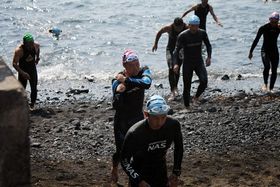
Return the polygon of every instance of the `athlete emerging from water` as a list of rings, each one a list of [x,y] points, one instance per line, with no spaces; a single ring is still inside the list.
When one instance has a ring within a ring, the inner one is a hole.
[[[25,89],[27,85],[27,81],[29,81],[31,90],[31,94],[30,96],[31,98],[30,109],[33,110],[37,97],[37,85],[38,79],[36,66],[38,63],[40,59],[40,46],[39,44],[34,42],[33,36],[28,33],[24,35],[23,40],[23,44],[22,44],[15,49],[15,51],[13,59],[13,67],[17,70],[18,74],[18,79]]]
[[[193,75],[193,71],[195,72],[199,79],[200,84],[199,85],[196,94],[193,98],[193,103],[197,103],[201,94],[203,93],[207,86],[208,81],[207,72],[205,66],[203,62],[202,53],[202,41],[206,45],[207,53],[206,66],[210,66],[211,62],[211,58],[212,48],[205,30],[199,29],[199,25],[200,21],[196,15],[192,15],[189,21],[189,30],[183,31],[178,37],[174,53],[175,59],[175,64],[174,69],[175,73],[178,73],[180,65],[180,61],[176,61],[180,51],[183,47],[184,52],[183,69],[183,74],[184,92],[183,90],[184,105],[188,110],[190,106],[190,96],[191,84]]]
[[[177,87],[180,75],[179,73],[175,74],[173,70],[174,65],[173,60],[173,53],[175,48],[177,37],[180,33],[188,28],[186,24],[184,23],[182,18],[175,18],[173,23],[167,26],[162,27],[157,34],[155,40],[152,50],[152,51],[156,51],[158,47],[158,42],[162,34],[167,33],[168,33],[168,43],[166,49],[166,57],[169,70],[169,81],[171,92],[170,97],[167,99],[170,101],[174,100],[177,95],[178,97],[178,87]],[[179,57],[178,61],[182,61]]]
[[[276,81],[277,75],[277,70],[279,62],[279,54],[278,50],[277,41],[280,31],[279,24],[278,26],[279,20],[279,15],[277,12],[273,12],[269,18],[269,23],[266,24],[260,27],[257,34],[255,39],[251,47],[248,58],[251,59],[253,56],[253,51],[257,44],[261,36],[263,35],[263,44],[261,49],[261,53],[262,61],[264,66],[263,75],[264,85],[262,86],[262,90],[265,91],[269,91],[273,92],[274,85]],[[268,88],[268,83],[269,71],[271,67],[271,72],[270,84]]]
[[[143,111],[144,93],[145,89],[149,88],[152,82],[150,70],[146,67],[141,68],[138,57],[134,51],[130,50],[126,50],[123,55],[122,62],[125,69],[121,72],[117,74],[115,79],[112,81],[113,99],[113,106],[116,111],[114,118],[114,132],[116,147],[116,151],[112,158],[113,163],[112,172],[112,182],[117,183],[118,179],[118,166],[120,159],[120,153],[124,138],[128,129],[134,124],[144,118]]]
[[[121,163],[123,168],[129,177],[130,185],[132,187],[176,187],[178,184],[178,178],[181,172],[181,165],[183,153],[183,144],[180,123],[176,120],[167,116],[170,107],[166,103],[162,96],[154,95],[147,101],[145,113],[146,119],[143,120],[137,123],[130,128],[125,138],[122,152]],[[174,143],[174,163],[172,173],[169,178],[167,177],[166,154],[172,143]]]
[[[214,12],[213,8],[209,3],[208,5],[208,0],[201,0],[201,3],[194,6],[190,9],[185,12],[182,16],[182,18],[192,11],[194,11],[194,14],[198,16],[200,19],[200,23],[199,28],[205,30],[206,30],[206,22],[208,13],[210,12],[210,13],[213,17],[216,22],[219,26],[222,26]]]

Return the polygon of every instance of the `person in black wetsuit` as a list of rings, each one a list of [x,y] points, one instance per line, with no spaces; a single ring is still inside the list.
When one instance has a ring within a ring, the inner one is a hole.
[[[278,25],[279,19],[279,15],[277,12],[273,12],[270,17],[269,20],[270,22],[260,27],[257,34],[255,39],[252,44],[249,54],[248,58],[251,59],[253,56],[253,51],[255,48],[261,36],[263,35],[263,44],[261,50],[261,54],[262,60],[264,67],[263,74],[264,84],[262,88],[263,91],[269,91],[273,92],[274,85],[276,81],[277,75],[277,70],[279,62],[279,54],[278,50],[277,41],[280,31],[280,29]],[[272,72],[270,80],[270,85],[268,89],[268,81],[270,66]]]
[[[15,49],[15,51],[13,59],[13,66],[18,72],[18,79],[24,88],[26,88],[27,83],[27,79],[29,81],[31,90],[31,100],[30,109],[33,110],[37,97],[37,85],[38,79],[36,66],[38,63],[40,59],[40,46],[39,44],[34,42],[33,36],[29,33],[28,33],[24,35],[23,40],[23,44],[22,44]]]
[[[158,95],[153,95],[147,102],[145,111],[144,111],[146,118],[132,126],[127,133],[123,145],[121,157],[121,165],[129,177],[131,187],[165,187],[170,186],[174,187],[178,185],[178,178],[181,173],[181,165],[183,154],[183,144],[180,123],[176,120],[166,115],[170,108],[162,97]],[[172,143],[174,143],[174,161],[172,173],[168,179],[166,161],[166,154]]]
[[[206,45],[207,53],[206,66],[210,66],[211,62],[211,58],[212,48],[205,30],[199,29],[199,24],[200,20],[196,15],[192,15],[189,21],[189,29],[181,33],[178,38],[174,52],[174,60],[175,64],[174,69],[175,73],[178,73],[180,65],[180,61],[176,60],[179,54],[179,50],[180,51],[182,47],[184,51],[183,70],[183,74],[184,92],[183,90],[184,105],[188,110],[190,106],[190,94],[193,72],[194,70],[199,79],[200,83],[197,90],[195,97],[193,98],[193,102],[197,102],[201,94],[203,93],[207,86],[208,81],[206,68],[203,62],[201,47],[202,49],[202,41]]]
[[[201,0],[201,3],[194,6],[190,9],[185,12],[182,16],[182,18],[192,11],[194,11],[194,14],[198,16],[200,19],[200,23],[199,28],[205,30],[206,30],[206,22],[208,13],[210,12],[210,13],[213,17],[216,23],[220,26],[222,26],[222,25],[219,21],[213,10],[213,8],[209,3],[208,5],[208,0]]]
[[[167,99],[170,101],[174,100],[177,95],[178,97],[178,87],[177,87],[180,75],[181,74],[175,74],[173,70],[174,63],[172,61],[173,52],[175,48],[177,37],[180,33],[188,28],[188,26],[184,23],[182,18],[175,18],[173,23],[167,26],[162,27],[158,32],[156,36],[154,44],[152,50],[153,52],[157,50],[158,46],[158,42],[162,34],[167,33],[168,33],[168,43],[166,49],[166,57],[169,70],[169,81],[171,92],[170,97]],[[182,59],[178,59],[178,61],[180,60]]]
[[[139,59],[135,52],[131,50],[125,50],[122,61],[125,70],[117,74],[115,78],[112,82],[113,100],[113,108],[116,110],[114,118],[114,132],[116,148],[116,151],[113,156],[112,160],[113,164],[112,171],[112,182],[117,183],[118,179],[118,167],[120,159],[120,153],[124,138],[128,129],[134,124],[144,118],[143,109],[144,95],[145,89],[149,89],[152,82],[151,73],[148,67],[140,67]]]

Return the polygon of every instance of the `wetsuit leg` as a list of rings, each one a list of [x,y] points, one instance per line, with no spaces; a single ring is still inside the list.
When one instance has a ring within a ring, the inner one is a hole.
[[[179,74],[174,73],[173,69],[174,65],[172,61],[172,52],[171,54],[170,50],[166,50],[166,55],[167,61],[169,72],[169,81],[171,92],[174,91],[175,88],[177,88],[177,86],[179,78]]]
[[[268,85],[266,84],[268,84],[268,80],[270,67],[270,60],[267,54],[265,53],[267,52],[262,51],[261,53],[262,61],[264,66],[263,75],[264,84]]]
[[[121,151],[125,136],[130,127],[132,126],[139,121],[143,119],[144,119],[144,117],[143,113],[142,113],[138,115],[138,116],[128,120],[129,119],[124,119],[121,117],[117,115],[115,115],[114,122],[114,132],[116,148],[116,152],[113,155],[113,166],[117,166],[118,165],[120,161]]]
[[[275,81],[276,83],[277,74],[277,70],[279,62],[279,55],[278,53],[274,54],[276,53],[270,55],[271,67],[272,72],[270,82],[270,89],[271,91],[274,87]]]
[[[125,122],[121,120],[119,116],[115,115],[114,120],[114,135],[115,139],[116,151],[113,155],[112,159],[113,163],[113,166],[118,166],[118,165],[120,161],[120,156],[121,150],[123,143],[125,135],[125,133],[124,135],[121,129],[121,126],[125,126],[121,123],[125,123]]]
[[[19,82],[21,83],[24,88],[25,89],[26,89],[27,81],[28,80],[24,79],[19,73],[18,78]]]
[[[196,65],[195,72],[199,79],[200,84],[199,85],[196,93],[196,97],[198,97],[204,92],[207,87],[208,81],[207,72],[205,67],[203,63],[203,61],[202,61]]]
[[[183,80],[184,86],[183,93],[184,103],[185,107],[189,107],[190,99],[191,83],[193,75],[193,70],[192,66],[188,64],[189,65],[185,65],[188,63],[184,62],[186,63],[183,66]]]
[[[31,93],[30,98],[31,96],[31,104],[35,104],[37,97],[37,87],[38,79],[36,67],[31,71],[29,73],[30,77],[29,84],[30,82]]]

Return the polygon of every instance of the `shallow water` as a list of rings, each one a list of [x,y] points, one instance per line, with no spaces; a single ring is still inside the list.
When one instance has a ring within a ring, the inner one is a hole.
[[[11,65],[14,48],[19,44],[24,33],[30,31],[41,45],[41,60],[38,67],[39,77],[39,86],[41,90],[59,86],[79,86],[81,82],[86,81],[84,77],[90,75],[95,77],[96,82],[106,85],[115,73],[121,69],[121,54],[125,48],[131,48],[137,51],[142,64],[148,65],[153,71],[155,80],[166,79],[167,69],[165,58],[165,49],[167,42],[167,35],[163,35],[159,43],[158,51],[154,54],[151,50],[157,31],[163,26],[172,22],[175,17],[180,16],[192,5],[201,1],[142,0],[136,1],[122,0],[116,1],[102,0],[65,0],[57,1],[21,0],[17,1],[3,0],[0,6],[0,28],[2,32],[0,40],[0,55]],[[224,27],[217,26],[211,16],[208,14],[207,30],[213,49],[212,64],[208,69],[210,84],[219,85],[220,78],[225,74],[235,77],[240,73],[247,79],[258,79],[259,83],[250,87],[260,86],[262,79],[262,65],[260,55],[261,40],[255,50],[252,64],[247,58],[249,49],[259,27],[266,22],[271,12],[279,10],[280,6],[279,1],[270,1],[266,3],[260,0],[240,0],[230,1],[218,0],[212,1],[208,2],[214,7],[214,11],[221,21]],[[60,40],[55,40],[48,31],[51,27],[57,27],[63,30]],[[275,87],[280,87],[278,81]],[[188,16],[183,20],[187,21]]]

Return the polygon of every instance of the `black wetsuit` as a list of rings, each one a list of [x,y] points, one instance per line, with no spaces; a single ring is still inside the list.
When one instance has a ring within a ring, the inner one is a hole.
[[[186,25],[184,23],[184,29],[178,32],[175,29],[173,23],[172,25],[172,30],[170,34],[169,32],[169,36],[168,43],[166,49],[166,54],[167,62],[169,69],[169,80],[171,91],[174,91],[175,88],[177,88],[178,83],[180,75],[178,72],[178,74],[174,73],[173,69],[174,65],[173,60],[172,62],[173,57],[173,53],[176,45],[177,38],[180,33],[186,29]],[[177,61],[181,61],[181,58],[178,57]]]
[[[23,58],[22,56],[19,60],[19,67],[25,72],[29,74],[30,78],[29,83],[30,83],[31,93],[31,103],[34,104],[36,100],[37,96],[37,86],[38,80],[37,71],[36,67],[35,60],[36,53],[35,48],[31,51],[26,50],[24,47],[24,45],[23,45],[19,47],[23,49]],[[26,88],[27,82],[28,81],[19,74],[18,77],[18,79],[21,83],[24,88]]]
[[[152,80],[150,71],[147,67],[143,67],[137,76],[126,78],[125,84],[126,88],[125,92],[119,94],[116,90],[120,82],[114,79],[112,82],[113,96],[113,106],[116,111],[114,118],[114,132],[116,147],[116,152],[113,156],[113,164],[118,165],[120,158],[120,153],[124,138],[129,128],[134,124],[144,118],[143,111],[144,91],[150,87]],[[120,73],[124,74],[123,72]]]
[[[280,27],[274,27],[269,23],[267,23],[259,28],[258,32],[249,52],[252,53],[258,42],[261,36],[263,35],[263,44],[261,49],[262,59],[264,67],[263,75],[264,83],[268,85],[268,79],[269,75],[270,65],[271,63],[271,69],[272,71],[270,83],[270,89],[271,91],[274,87],[275,82],[277,77],[277,70],[279,62],[279,54],[278,50],[277,41],[280,31]]]
[[[184,103],[187,108],[190,102],[190,94],[193,72],[194,70],[199,79],[200,83],[196,93],[196,97],[199,97],[203,93],[207,86],[208,80],[207,76],[207,72],[203,61],[201,49],[202,47],[202,42],[204,42],[206,46],[207,50],[208,57],[211,58],[212,48],[205,30],[200,29],[195,33],[193,33],[189,30],[184,31],[179,35],[174,53],[174,59],[176,64],[180,65],[180,61],[176,61],[178,55],[181,48],[185,49],[184,50],[183,71],[184,92],[183,90]]]
[[[200,18],[200,23],[199,28],[205,30],[206,30],[206,24],[207,16],[210,10],[210,7],[208,3],[204,8],[202,4],[199,4],[198,3],[197,8],[194,13],[196,15]]]
[[[158,130],[154,130],[150,128],[147,119],[141,121],[131,127],[127,133],[124,143],[122,151],[122,156],[121,163],[124,170],[128,175],[130,180],[131,186],[134,187],[138,186],[139,182],[143,179],[145,181],[153,187],[166,187],[168,182],[166,162],[166,154],[172,143],[174,142],[174,158],[173,173],[178,176],[181,172],[181,165],[183,153],[183,146],[181,130],[180,124],[177,120],[167,117],[165,124]]]

